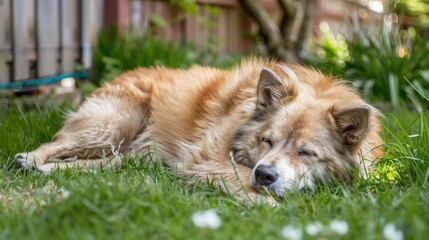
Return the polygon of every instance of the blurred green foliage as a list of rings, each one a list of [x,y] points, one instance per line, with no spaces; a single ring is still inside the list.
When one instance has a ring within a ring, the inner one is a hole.
[[[344,79],[352,82],[363,94],[368,99],[376,101],[389,102],[394,107],[398,107],[400,103],[412,101],[419,110],[428,106],[428,101],[424,98],[429,95],[429,39],[420,36],[415,28],[400,29],[397,25],[390,25],[386,19],[377,30],[360,26],[356,20],[354,24],[354,35],[353,40],[346,40],[340,35],[335,38],[331,32],[321,27],[322,37],[318,44],[310,45],[311,49],[306,58],[307,63],[315,66],[327,73],[340,76]]]
[[[394,5],[395,11],[403,15],[406,14],[406,15],[415,17],[416,19],[417,24],[423,27],[429,27],[429,0],[392,0],[392,5]]]
[[[133,34],[127,34],[121,35],[115,27],[101,31],[93,50],[93,69],[96,75],[96,79],[100,79],[109,80],[124,71],[141,66],[162,65],[175,68],[186,67],[196,62],[196,58],[193,53],[190,47],[186,46],[177,46],[171,43],[149,37],[144,37]]]
[[[232,66],[244,56],[240,54],[232,55],[221,55],[213,49],[204,51],[198,53],[194,51],[191,45],[179,45],[161,39],[148,36],[142,36],[132,33],[120,34],[115,27],[102,30],[93,49],[93,66],[95,83],[98,85],[106,80],[110,80],[124,71],[140,67],[158,65],[174,68],[186,68],[194,64],[210,65],[223,68]]]

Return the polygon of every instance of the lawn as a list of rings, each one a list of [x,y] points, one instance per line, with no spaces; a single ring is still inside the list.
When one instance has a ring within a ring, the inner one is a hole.
[[[428,150],[429,129],[426,116],[403,110],[385,116],[383,135],[386,142],[386,155],[375,168],[370,180],[357,180],[354,184],[335,187],[322,187],[313,193],[294,191],[287,192],[283,201],[276,207],[262,205],[248,206],[214,188],[208,183],[187,184],[185,180],[161,164],[149,165],[142,159],[128,159],[120,169],[111,171],[80,171],[69,169],[45,175],[20,170],[13,162],[14,153],[28,151],[49,140],[58,129],[68,106],[59,106],[46,111],[35,109],[25,111],[13,108],[0,112],[0,238],[5,239],[192,239],[278,239],[283,237],[282,230],[287,226],[285,235],[298,238],[301,231],[303,239],[378,239],[399,237],[402,231],[405,239],[425,239],[429,234],[429,194],[427,183],[429,161]],[[199,228],[192,222],[192,216],[196,213],[214,208],[221,221],[221,226],[216,229]],[[345,221],[349,227],[337,232],[329,227],[333,220]],[[324,227],[314,236],[315,231],[306,232],[306,227],[315,222],[320,222]],[[391,223],[397,231],[388,231],[385,227]]]

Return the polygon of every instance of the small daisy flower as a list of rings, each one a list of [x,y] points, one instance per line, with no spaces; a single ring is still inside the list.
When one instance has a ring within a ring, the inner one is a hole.
[[[385,226],[383,230],[383,235],[386,240],[402,240],[403,238],[403,233],[401,230],[397,229],[396,228],[394,224],[390,223]]]
[[[195,226],[199,228],[216,229],[218,229],[221,225],[221,220],[215,209],[210,209],[210,210],[199,212],[194,213],[192,217],[192,220]]]
[[[282,229],[281,233],[282,237],[289,240],[299,240],[301,239],[303,234],[301,229],[300,228],[296,228],[292,226],[288,225],[287,225]]]
[[[68,198],[70,196],[70,192],[68,191],[64,188],[60,188],[58,192],[59,192],[60,196],[64,199]]]
[[[348,233],[349,229],[348,223],[346,221],[340,220],[332,220],[330,224],[330,227],[331,231],[339,235],[346,235]]]
[[[307,234],[311,236],[315,236],[323,230],[323,224],[317,221],[312,223],[307,224],[305,229],[306,229]]]

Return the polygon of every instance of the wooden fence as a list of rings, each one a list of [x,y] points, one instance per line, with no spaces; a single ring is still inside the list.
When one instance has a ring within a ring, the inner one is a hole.
[[[222,53],[228,53],[241,52],[250,48],[252,40],[250,34],[250,19],[244,15],[238,0],[196,0],[197,6],[197,13],[190,13],[182,10],[177,6],[165,0],[118,0],[105,3],[105,13],[109,13],[105,19],[106,24],[113,23],[119,25],[120,28],[128,27],[137,33],[154,35],[177,43],[190,43],[194,45],[196,50],[199,51],[211,45],[216,45],[216,50]]]
[[[102,7],[103,0],[0,0],[0,84],[15,81],[49,76],[61,73],[73,72],[78,64],[85,68],[89,68],[91,63],[91,40],[101,26],[102,20],[102,11],[96,11]]]
[[[28,79],[44,77],[74,71],[77,65],[89,68],[91,64],[91,42],[101,27],[115,24],[121,29],[130,29],[137,33],[144,34],[151,34],[178,43],[192,43],[197,51],[208,49],[211,45],[219,53],[231,53],[247,51],[251,51],[253,47],[253,37],[258,34],[258,28],[243,10],[238,0],[197,0],[198,13],[194,14],[184,12],[166,0],[0,0],[0,84]],[[352,29],[344,24],[345,19],[350,17],[351,13],[363,7],[359,5],[343,0],[316,0],[318,5],[314,21],[313,33],[318,35],[318,24],[322,21],[327,21],[334,33],[350,34]],[[261,0],[264,6],[275,19],[280,17],[277,0]]]
[[[198,14],[183,13],[177,6],[172,6],[169,0],[117,0],[106,2],[107,23],[113,22],[122,28],[129,27],[135,32],[144,34],[149,33],[171,41],[178,42],[192,43],[198,51],[212,44],[216,46],[219,53],[229,53],[251,51],[254,46],[254,38],[258,33],[258,28],[251,19],[243,10],[238,0],[196,0],[198,7]],[[356,1],[336,0],[314,0],[317,4],[314,18],[313,27],[310,32],[317,36],[319,35],[319,22],[327,22],[335,35],[340,33],[351,39],[354,31],[350,26],[351,18],[354,13],[359,13],[359,20],[368,25],[377,25],[382,15],[374,12],[363,6]],[[280,21],[281,15],[277,0],[259,0],[275,20]],[[167,24],[163,25],[159,23],[161,18]]]

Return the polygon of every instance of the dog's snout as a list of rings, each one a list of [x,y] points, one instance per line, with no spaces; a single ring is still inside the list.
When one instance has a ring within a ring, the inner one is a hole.
[[[267,186],[273,183],[278,179],[279,175],[275,167],[263,165],[261,165],[257,167],[255,171],[255,175],[256,181],[260,184],[264,186]]]

